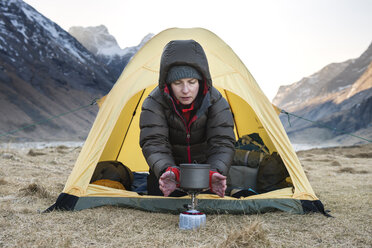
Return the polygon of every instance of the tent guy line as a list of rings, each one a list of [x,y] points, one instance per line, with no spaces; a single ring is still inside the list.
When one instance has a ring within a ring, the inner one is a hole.
[[[94,98],[91,103],[87,105],[83,105],[79,107],[57,115],[52,116],[49,118],[33,123],[30,124],[20,128],[12,130],[8,132],[4,132],[0,134],[0,138],[8,136],[19,132],[28,128],[34,127],[59,118],[64,116],[92,106],[97,104],[97,102],[101,99],[99,98]],[[353,134],[324,124],[320,122],[314,121],[284,110],[282,108],[280,113],[288,115],[288,122],[291,127],[292,125],[290,121],[290,116],[293,116],[299,118],[317,125],[323,128],[327,128],[331,130],[339,133],[344,134],[372,143],[372,140],[369,140],[360,136],[356,135]]]
[[[372,140],[369,140],[360,136],[355,135],[351,133],[347,132],[343,130],[337,129],[337,128],[326,125],[320,122],[311,120],[286,111],[285,110],[281,110],[281,113],[286,114],[288,118],[288,122],[291,127],[292,125],[290,121],[290,116],[293,116],[306,121],[313,123],[322,128],[327,128],[335,132],[336,132],[358,138],[367,142],[372,143]]]
[[[47,122],[50,121],[57,119],[64,116],[78,111],[92,106],[96,104],[99,99],[100,98],[94,98],[91,103],[87,105],[83,105],[75,109],[70,110],[66,112],[56,115],[54,115],[46,119],[36,122],[33,123],[17,129],[15,129],[11,131],[3,133],[0,134],[0,138],[3,137],[11,135],[26,129],[29,128],[33,127],[38,126]]]

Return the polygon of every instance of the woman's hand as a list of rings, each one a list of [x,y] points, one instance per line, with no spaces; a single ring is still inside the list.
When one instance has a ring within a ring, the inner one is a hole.
[[[217,194],[218,196],[223,197],[224,197],[226,188],[227,188],[226,183],[226,176],[224,176],[219,173],[213,173],[213,174],[211,178],[211,191]]]
[[[167,172],[163,173],[159,179],[159,187],[160,189],[166,197],[170,195],[176,188],[177,183],[176,181],[176,177],[174,173],[170,171],[165,171]]]

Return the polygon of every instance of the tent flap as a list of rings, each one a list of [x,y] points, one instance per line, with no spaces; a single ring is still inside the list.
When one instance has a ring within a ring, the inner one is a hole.
[[[57,199],[55,204],[54,204],[44,211],[45,212],[50,212],[56,210],[65,210],[70,211],[75,209],[75,206],[79,198],[79,197],[72,195],[64,193],[61,193]]]

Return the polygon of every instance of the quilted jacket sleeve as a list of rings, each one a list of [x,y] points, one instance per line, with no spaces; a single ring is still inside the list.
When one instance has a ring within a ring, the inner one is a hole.
[[[222,174],[227,175],[230,166],[232,162],[235,151],[234,146],[235,141],[233,117],[228,104],[226,100],[220,95],[220,96],[216,102],[209,108],[208,116],[207,129],[207,141],[208,145],[207,158],[208,163],[211,164],[212,169],[216,170]]]
[[[167,167],[175,165],[174,157],[173,159],[172,155],[171,148],[169,141],[169,133],[168,126],[166,118],[164,114],[163,106],[150,95],[149,95],[142,105],[142,109],[140,119],[140,145],[142,149],[143,154],[148,164],[158,178],[161,174]]]

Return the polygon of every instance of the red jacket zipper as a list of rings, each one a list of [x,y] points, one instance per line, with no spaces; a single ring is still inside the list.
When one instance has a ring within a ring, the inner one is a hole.
[[[191,137],[190,131],[190,127],[192,123],[193,122],[197,119],[196,116],[193,117],[189,123],[189,125],[188,126],[185,120],[180,114],[177,110],[175,105],[173,99],[171,98],[172,103],[176,113],[180,117],[184,124],[186,128],[186,136],[187,146],[188,162],[191,163],[191,158],[190,141],[190,135]]]
[[[191,158],[190,143],[190,135],[191,137],[190,130],[191,125],[197,118],[197,117],[195,114],[194,116],[190,121],[188,125],[187,127],[186,125],[187,131],[187,137],[186,135],[187,140],[188,148],[187,146],[188,157],[189,163],[192,163]]]

